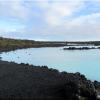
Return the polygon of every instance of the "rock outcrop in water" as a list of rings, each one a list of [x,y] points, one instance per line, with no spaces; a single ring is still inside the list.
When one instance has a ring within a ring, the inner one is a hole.
[[[84,100],[81,98],[85,98],[88,100],[96,100],[96,95],[95,86],[97,90],[98,89],[98,85],[100,85],[99,83],[95,82],[93,83],[85,78],[85,76],[80,74],[81,73],[74,73],[76,74],[64,72],[59,72],[58,70],[52,69],[48,69],[48,67],[44,66],[34,66],[26,64],[17,64],[12,62],[0,61],[0,100],[3,99],[33,99],[31,100],[37,99],[41,99],[46,100],[50,99],[64,100]]]
[[[85,50],[96,49],[100,49],[98,46],[98,48],[94,47],[66,47],[68,48],[63,48],[63,50]]]

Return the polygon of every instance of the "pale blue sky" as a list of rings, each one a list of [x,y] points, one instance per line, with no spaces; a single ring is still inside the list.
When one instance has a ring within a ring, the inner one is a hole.
[[[100,40],[100,0],[0,0],[0,36],[8,37],[13,38],[20,38],[38,40]]]

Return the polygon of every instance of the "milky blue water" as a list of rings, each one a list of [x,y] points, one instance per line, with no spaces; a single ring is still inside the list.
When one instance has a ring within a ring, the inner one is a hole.
[[[100,81],[100,49],[88,50],[72,50],[74,51],[68,50],[63,50],[63,47],[50,47],[48,48],[35,48],[23,49],[9,52],[0,54],[2,58],[2,60],[7,61],[13,61],[17,63],[27,63],[35,65],[46,65],[50,68],[58,69],[60,71],[75,72],[79,72],[85,75],[86,75],[87,78],[92,80],[96,80]]]

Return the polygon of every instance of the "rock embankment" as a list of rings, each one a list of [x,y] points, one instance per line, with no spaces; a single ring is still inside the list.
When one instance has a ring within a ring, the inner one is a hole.
[[[96,90],[99,87],[95,81],[93,84],[91,84],[91,81],[87,80],[84,75],[82,75],[79,73],[74,73],[76,74],[64,72],[59,72],[58,70],[52,69],[48,69],[48,67],[44,66],[34,66],[26,64],[17,64],[12,62],[0,61],[0,100],[3,99],[41,99],[46,100],[50,99],[65,100],[81,100],[81,98],[87,98],[87,100],[96,100],[96,93],[93,86],[91,86],[95,83]]]

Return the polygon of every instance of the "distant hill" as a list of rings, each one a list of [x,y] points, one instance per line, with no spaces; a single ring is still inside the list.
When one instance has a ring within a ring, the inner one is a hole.
[[[7,51],[19,49],[26,48],[31,48],[35,47],[33,48],[44,47],[57,47],[64,46],[68,46],[72,45],[70,46],[75,45],[73,46],[77,45],[75,46],[80,45],[92,45],[96,46],[100,45],[100,41],[76,41],[72,42],[64,41],[42,41],[28,40],[16,39],[6,38],[0,37],[0,51]]]
[[[28,40],[14,39],[8,38],[4,38],[0,37],[0,51],[7,51],[19,49],[25,48],[29,48],[36,47],[34,48],[41,47],[52,47],[65,46],[66,44],[66,42],[61,42],[47,41],[40,41]]]

